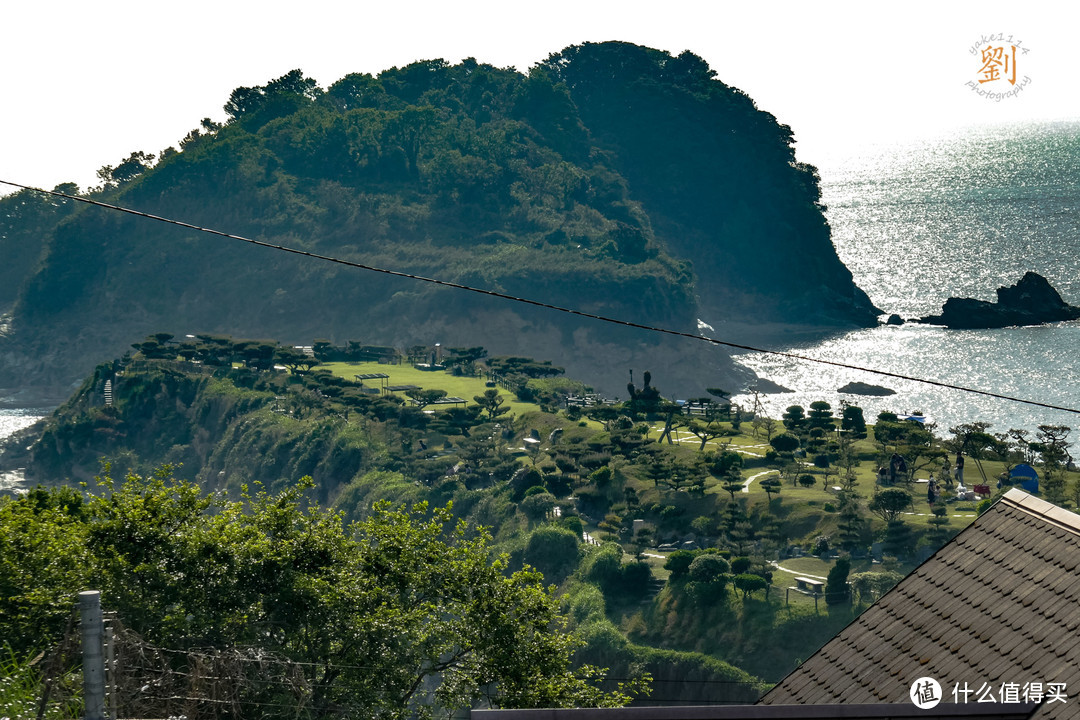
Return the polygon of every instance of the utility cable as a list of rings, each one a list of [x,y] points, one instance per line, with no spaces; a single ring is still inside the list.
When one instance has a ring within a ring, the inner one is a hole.
[[[761,348],[712,338],[702,335],[613,318],[544,302],[440,279],[387,269],[257,240],[80,196],[42,189],[0,179],[0,183],[27,190],[63,198],[184,228],[279,251],[354,268],[466,291],[616,325],[684,338],[719,346],[851,370],[953,390],[1080,415],[1080,409],[1056,405],[959,385],[786,352]]]

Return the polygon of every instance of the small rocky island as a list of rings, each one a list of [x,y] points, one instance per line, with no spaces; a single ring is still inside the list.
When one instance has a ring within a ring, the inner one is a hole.
[[[886,387],[862,382],[850,382],[836,390],[840,393],[882,397],[895,395],[896,391]]]
[[[916,322],[945,326],[957,329],[983,329],[1035,325],[1076,319],[1080,318],[1080,308],[1066,303],[1045,278],[1034,272],[1029,271],[1013,286],[997,288],[997,303],[969,298],[950,298],[945,302],[940,315],[931,315],[920,318]]]

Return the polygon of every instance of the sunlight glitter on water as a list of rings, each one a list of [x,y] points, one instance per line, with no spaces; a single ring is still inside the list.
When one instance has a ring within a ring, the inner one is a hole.
[[[907,319],[936,313],[950,296],[994,300],[997,287],[1013,284],[1031,269],[1046,277],[1067,302],[1080,306],[1080,124],[1074,122],[983,128],[905,144],[880,143],[858,155],[840,154],[820,165],[823,196],[838,255],[873,302],[887,314],[896,313]],[[1080,409],[1080,323],[1061,323],[1047,326],[966,332],[915,324],[858,330],[806,347],[789,348],[795,353]],[[884,398],[844,396],[862,407],[869,421],[884,409],[901,413],[919,409],[938,418],[939,427],[980,419],[992,422],[997,430],[1048,423],[1080,426],[1077,414],[1042,409],[891,378],[765,356],[743,355],[739,360],[763,376],[800,392],[768,397],[770,412],[777,418],[787,406],[825,399],[836,408],[841,398],[836,389],[853,380],[892,388],[899,394]]]
[[[4,409],[0,410],[0,439],[5,438],[18,431],[27,427],[48,414],[46,410],[34,408]]]
[[[31,425],[38,420],[46,416],[49,411],[42,409],[14,409],[2,408],[0,412],[0,439],[6,438],[12,434]],[[21,471],[11,471],[9,472],[0,472],[0,494],[7,492],[22,492],[23,477]]]
[[[965,132],[907,146],[881,146],[869,154],[821,165],[823,199],[839,256],[851,270],[857,282],[884,311],[910,317],[937,312],[949,296],[993,299],[996,287],[1014,283],[1029,269],[1046,276],[1066,299],[1080,305],[1080,182],[1080,125],[1073,122],[1032,126],[1013,126]]]
[[[956,331],[930,326],[881,327],[856,331],[808,348],[792,348],[792,352],[810,357],[947,383],[1067,407],[1080,408],[1080,373],[1074,351],[1080,347],[1080,322],[1046,326],[978,331]],[[1033,428],[1040,424],[1080,425],[1080,416],[900,379],[771,356],[746,354],[738,360],[759,374],[797,392],[765,396],[769,414],[777,418],[789,405],[825,400],[837,409],[842,398],[863,408],[868,421],[884,410],[904,414],[918,410],[935,418],[940,428],[981,419],[993,423],[993,430],[1002,431],[1012,427]],[[886,397],[865,397],[837,393],[840,387],[853,380],[894,389],[898,394]],[[740,396],[739,401],[749,406],[748,396]],[[1061,345],[1075,349],[1071,352],[1062,352]]]

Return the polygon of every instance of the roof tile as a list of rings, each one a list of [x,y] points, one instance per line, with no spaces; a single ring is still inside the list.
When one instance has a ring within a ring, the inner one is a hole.
[[[926,674],[937,679],[945,690],[963,682],[977,688],[982,682],[998,687],[1005,682],[1057,681],[1080,690],[1080,643],[1065,641],[1080,625],[1080,516],[1013,489],[768,693],[762,704],[813,703],[903,702],[911,681]],[[1068,704],[1042,705],[1032,716],[1040,719],[1073,717],[1078,698]]]

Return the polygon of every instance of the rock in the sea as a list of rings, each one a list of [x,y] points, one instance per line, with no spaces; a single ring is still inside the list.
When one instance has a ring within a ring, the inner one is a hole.
[[[891,314],[887,320],[886,325],[899,326],[904,324],[904,320],[897,314]]]
[[[851,382],[839,388],[838,392],[843,393],[870,396],[886,396],[895,395],[896,391],[882,386],[874,385],[861,382]]]
[[[749,389],[756,389],[758,392],[766,394],[785,393],[792,393],[794,391],[775,382],[766,378],[759,378],[749,385]]]
[[[962,329],[982,329],[1032,325],[1076,319],[1080,318],[1080,308],[1066,303],[1048,281],[1039,274],[1029,271],[1015,285],[997,289],[997,303],[968,298],[949,298],[944,305],[941,314],[922,317],[918,322]]]

